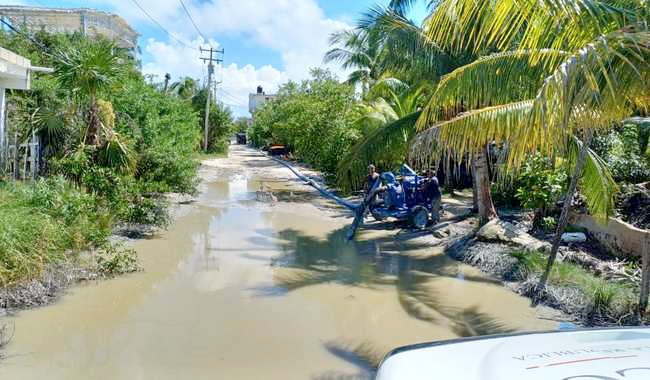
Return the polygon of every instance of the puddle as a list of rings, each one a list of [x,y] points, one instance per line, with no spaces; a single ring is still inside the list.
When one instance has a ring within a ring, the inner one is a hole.
[[[193,208],[157,239],[138,241],[135,246],[146,272],[74,287],[55,305],[21,312],[13,319],[15,334],[0,364],[0,379],[179,379],[248,379],[371,378],[372,364],[396,346],[433,340],[519,330],[550,329],[556,326],[552,322],[537,319],[527,300],[507,290],[473,268],[449,259],[439,250],[426,247],[421,240],[395,239],[396,229],[369,228],[363,231],[356,242],[346,243],[345,232],[349,218],[328,216],[310,203],[314,195],[290,189],[285,183],[234,176],[209,184]],[[276,190],[278,201],[268,204],[255,200],[262,181]]]

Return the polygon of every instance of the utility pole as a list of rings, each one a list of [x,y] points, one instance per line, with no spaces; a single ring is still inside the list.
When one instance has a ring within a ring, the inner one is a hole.
[[[206,100],[205,112],[204,127],[204,141],[203,146],[204,152],[207,152],[208,148],[209,115],[209,104],[210,106],[212,76],[214,72],[214,62],[219,63],[224,61],[217,58],[217,54],[224,54],[224,50],[223,48],[219,50],[211,48],[207,49],[203,49],[202,46],[200,49],[201,53],[209,53],[209,57],[201,57],[200,59],[208,63],[208,80],[206,86],[207,93]]]

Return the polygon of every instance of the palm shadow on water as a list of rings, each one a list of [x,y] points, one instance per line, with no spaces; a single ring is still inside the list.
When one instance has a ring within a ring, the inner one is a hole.
[[[422,256],[407,254],[420,250],[424,252],[434,249],[423,239],[390,236],[373,239],[347,242],[346,236],[347,230],[343,228],[329,233],[325,239],[314,237],[292,229],[275,232],[259,230],[260,235],[275,239],[282,254],[272,259],[271,265],[277,269],[274,274],[275,286],[257,289],[257,296],[279,296],[298,289],[326,283],[336,283],[367,288],[394,286],[397,291],[398,301],[405,312],[411,317],[437,325],[445,325],[460,337],[506,333],[512,331],[496,318],[479,310],[475,305],[465,308],[446,304],[438,289],[430,284],[437,278],[452,278],[464,281],[492,284],[501,284],[497,281],[483,276],[476,276],[462,273],[459,263],[441,252]],[[329,342],[325,346],[330,352],[358,359],[373,367],[379,364],[377,352],[368,342],[361,345],[344,342]]]

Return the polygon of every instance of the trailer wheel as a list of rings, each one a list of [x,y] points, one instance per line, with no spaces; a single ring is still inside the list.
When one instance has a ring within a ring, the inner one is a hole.
[[[428,211],[425,207],[421,206],[416,206],[411,209],[410,214],[410,221],[413,227],[418,228],[416,229],[421,229],[425,228],[428,222]]]

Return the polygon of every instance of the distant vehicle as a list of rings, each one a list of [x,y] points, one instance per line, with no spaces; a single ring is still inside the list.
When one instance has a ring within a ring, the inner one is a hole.
[[[574,330],[489,336],[419,344],[398,348],[387,355],[379,367],[376,380],[565,380],[650,380],[650,327]]]
[[[247,144],[247,138],[246,133],[238,133],[237,132],[236,137],[237,144],[243,145]]]

